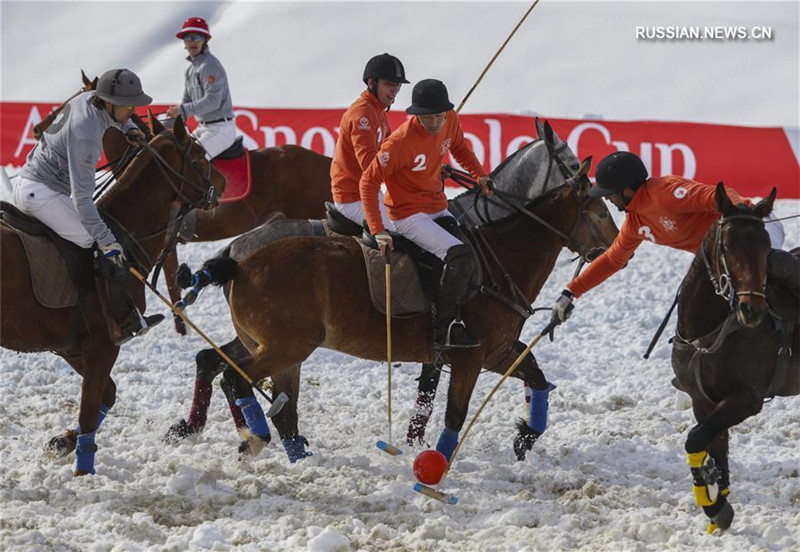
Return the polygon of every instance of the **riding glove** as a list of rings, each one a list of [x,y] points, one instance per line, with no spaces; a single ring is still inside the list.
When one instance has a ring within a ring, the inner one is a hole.
[[[571,315],[574,308],[573,300],[574,296],[569,290],[564,289],[552,308],[552,318],[557,318],[560,323],[566,321]]]
[[[124,262],[126,258],[122,246],[116,241],[106,246],[100,245],[99,247],[105,258],[110,260],[120,267],[124,266]]]
[[[388,232],[384,231],[373,235],[382,253],[388,248],[389,251],[393,250],[393,240],[391,236]]]

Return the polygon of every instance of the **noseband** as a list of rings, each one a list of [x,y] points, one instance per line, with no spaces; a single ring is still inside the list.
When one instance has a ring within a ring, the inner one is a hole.
[[[760,291],[747,290],[743,291],[735,291],[734,282],[728,264],[722,240],[722,228],[724,224],[736,219],[758,221],[763,227],[764,221],[755,215],[732,215],[720,218],[715,224],[716,228],[714,242],[713,258],[710,262],[705,249],[705,239],[701,245],[701,256],[706,267],[707,272],[716,294],[727,300],[732,310],[739,297],[750,296],[765,298],[766,278]]]

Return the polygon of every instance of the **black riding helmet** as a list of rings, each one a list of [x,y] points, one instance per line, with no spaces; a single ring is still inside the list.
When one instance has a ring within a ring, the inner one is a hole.
[[[648,172],[640,158],[635,154],[624,151],[618,151],[603,158],[598,164],[596,174],[596,184],[589,189],[589,197],[605,197],[619,192],[627,188],[631,188],[639,185],[648,179]]]
[[[414,87],[412,91],[412,105],[406,109],[406,113],[413,115],[427,115],[440,113],[448,111],[455,107],[449,100],[447,89],[441,81],[434,79],[425,79],[418,82]]]
[[[369,78],[378,79],[382,79],[391,82],[405,84],[410,82],[406,80],[404,67],[398,58],[387,53],[384,53],[373,57],[366,64],[363,75],[363,82],[367,84]]]

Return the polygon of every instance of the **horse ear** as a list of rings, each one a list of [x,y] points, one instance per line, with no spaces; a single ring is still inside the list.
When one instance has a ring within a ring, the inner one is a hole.
[[[535,125],[537,133],[538,138],[540,139],[544,139],[544,128],[539,118],[537,116],[535,120]]]
[[[588,175],[591,168],[593,157],[590,155],[583,160],[580,165],[579,174],[584,175]]]
[[[163,125],[152,112],[149,108],[148,110],[148,124],[150,128],[152,135],[157,135],[161,133],[165,128]]]
[[[81,76],[85,91],[95,90],[98,81],[98,77],[95,77],[93,81],[88,78],[83,70],[81,70]]]
[[[716,185],[715,197],[717,210],[724,216],[732,213],[736,209],[725,191],[724,183],[721,181]]]
[[[777,193],[777,188],[773,187],[771,193],[765,198],[758,202],[754,208],[754,214],[760,218],[764,218],[771,213],[773,209],[774,203]]]
[[[189,137],[182,116],[178,115],[174,120],[174,124],[172,130],[175,137],[180,143],[185,143],[189,142]]]
[[[544,135],[545,141],[551,144],[555,144],[554,134],[553,130],[549,122],[550,121],[545,121],[544,128]]]

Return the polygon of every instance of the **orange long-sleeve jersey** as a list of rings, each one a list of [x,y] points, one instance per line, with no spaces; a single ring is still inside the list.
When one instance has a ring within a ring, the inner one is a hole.
[[[441,179],[441,167],[446,154],[451,151],[458,162],[477,179],[487,174],[472,150],[469,141],[465,139],[457,114],[451,110],[441,131],[436,137],[426,131],[415,116],[406,121],[384,142],[378,154],[362,175],[359,186],[365,214],[370,230],[374,234],[385,230],[380,214],[378,194],[382,182],[386,184],[385,202],[390,220],[400,220],[421,212],[432,214],[443,210],[448,206]]]
[[[716,209],[715,186],[700,183],[674,175],[650,178],[637,191],[626,208],[627,214],[619,233],[610,248],[589,265],[587,269],[566,286],[576,298],[600,284],[624,266],[641,243],[646,239],[654,243],[694,253],[698,250],[705,234],[709,228],[721,215]],[[735,190],[726,187],[726,191],[733,204],[745,203],[751,205],[750,200],[741,198]]]
[[[360,200],[359,182],[363,172],[373,160],[384,139],[388,137],[391,131],[383,104],[366,89],[343,115],[340,123],[339,134],[330,171],[333,200],[337,203],[352,203]]]

